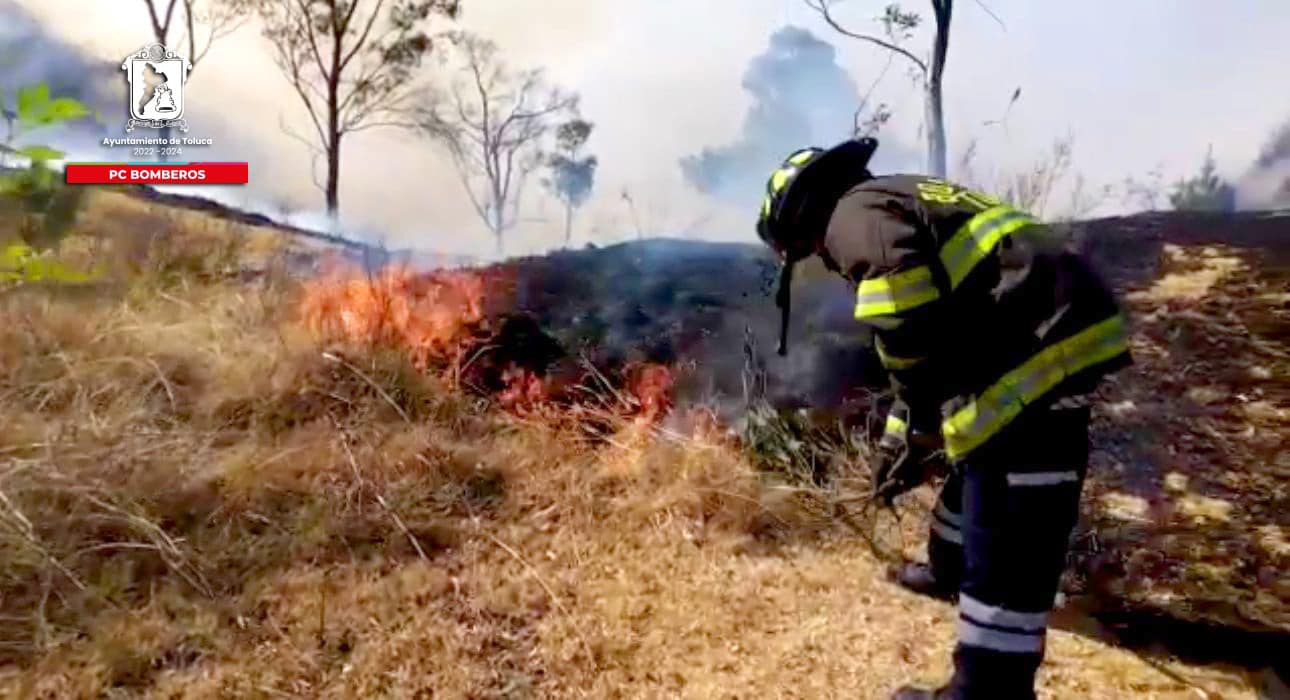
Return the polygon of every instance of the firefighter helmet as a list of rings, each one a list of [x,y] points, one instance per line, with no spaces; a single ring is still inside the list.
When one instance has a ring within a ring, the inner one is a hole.
[[[851,188],[871,177],[867,165],[878,145],[875,139],[867,137],[844,142],[828,150],[812,147],[801,149],[790,155],[770,177],[756,227],[759,237],[776,252],[782,262],[775,302],[782,312],[778,354],[783,355],[787,353],[791,308],[791,290],[793,270],[796,262],[812,254],[818,241],[822,238],[837,200]]]
[[[876,139],[866,138],[846,141],[828,150],[816,147],[803,148],[789,155],[780,167],[773,172],[768,182],[757,225],[758,236],[785,260],[797,260],[811,254],[816,239],[823,235],[823,229],[837,199],[853,186],[870,177],[866,166],[877,146]]]

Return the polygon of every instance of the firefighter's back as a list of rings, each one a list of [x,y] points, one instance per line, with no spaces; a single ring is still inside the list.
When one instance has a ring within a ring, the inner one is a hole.
[[[837,203],[825,241],[827,263],[859,285],[856,318],[878,325],[879,349],[899,383],[908,384],[912,392],[937,403],[948,419],[983,395],[993,393],[994,403],[977,408],[1015,415],[1022,407],[1089,390],[1101,376],[1128,363],[1123,321],[1112,293],[1085,259],[1048,226],[993,196],[938,179],[913,174],[875,177],[853,188]],[[973,415],[959,418],[982,424],[962,427],[985,430],[959,445],[970,451],[1011,420],[972,421]]]

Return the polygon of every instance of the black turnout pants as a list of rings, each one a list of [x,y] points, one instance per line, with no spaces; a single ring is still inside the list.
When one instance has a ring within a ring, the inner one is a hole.
[[[962,700],[985,698],[1004,700],[1034,698],[1034,678],[1043,658],[1047,621],[1065,564],[1070,534],[1077,520],[1080,496],[1087,465],[1089,412],[1085,400],[1067,399],[1047,407],[1032,407],[1002,434],[969,455],[944,484],[933,514],[929,556],[935,577],[959,589],[958,643],[954,655],[955,673],[949,685],[950,696]]]

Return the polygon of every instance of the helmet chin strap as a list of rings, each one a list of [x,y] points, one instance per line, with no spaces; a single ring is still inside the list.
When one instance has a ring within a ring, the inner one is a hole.
[[[784,257],[779,276],[776,303],[781,312],[781,326],[777,354],[786,357],[788,350],[788,337],[791,313],[791,289],[794,266],[800,260],[817,253],[830,215],[837,201],[849,188],[873,177],[866,167],[878,144],[876,139],[867,137],[845,142],[819,157],[819,164],[809,164],[800,172],[798,185],[790,185],[790,191],[783,194],[786,200],[794,200],[791,211],[779,211],[780,226],[791,226],[794,236],[785,237],[771,236],[780,243],[771,243],[775,247],[783,251]],[[803,196],[792,197],[792,189],[803,187],[800,181],[809,177],[808,190]],[[839,153],[845,160],[829,159],[830,153]],[[779,206],[786,208],[791,205],[786,201]],[[825,167],[825,171],[818,171],[818,167]],[[808,237],[804,233],[817,234]]]
[[[781,356],[786,356],[788,351],[788,338],[791,310],[791,289],[793,272],[796,261],[790,257],[786,257],[780,271],[776,296],[776,304],[781,312],[781,326],[777,354]]]

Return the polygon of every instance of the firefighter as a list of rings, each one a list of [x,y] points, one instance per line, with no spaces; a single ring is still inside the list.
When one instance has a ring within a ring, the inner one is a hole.
[[[1125,322],[1114,296],[1083,257],[1068,249],[1052,229],[994,197],[937,178],[914,175],[873,176],[867,168],[878,142],[864,137],[828,149],[808,148],[793,153],[771,176],[757,225],[759,237],[775,250],[783,264],[777,301],[783,314],[779,353],[786,354],[793,264],[814,254],[856,286],[855,318],[873,328],[876,349],[897,397],[886,419],[874,472],[875,496],[887,501],[919,484],[930,456],[943,456],[951,468],[933,509],[927,564],[908,563],[892,571],[895,581],[917,592],[958,601],[957,642],[952,679],[937,691],[902,687],[894,698],[990,699],[1034,698],[1034,678],[1043,658],[1047,621],[1064,567],[1069,535],[1076,521],[1088,454],[1089,395],[1104,376],[1130,364]]]

